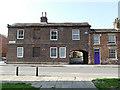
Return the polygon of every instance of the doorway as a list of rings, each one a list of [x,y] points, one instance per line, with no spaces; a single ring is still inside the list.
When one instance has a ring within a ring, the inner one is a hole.
[[[94,58],[95,62],[94,60],[95,64],[100,64],[100,53],[99,49],[95,49],[94,52]]]

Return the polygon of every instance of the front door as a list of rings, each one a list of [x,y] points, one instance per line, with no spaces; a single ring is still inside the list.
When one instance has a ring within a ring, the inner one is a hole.
[[[94,54],[94,56],[95,64],[100,64],[100,53],[99,49],[95,49]]]

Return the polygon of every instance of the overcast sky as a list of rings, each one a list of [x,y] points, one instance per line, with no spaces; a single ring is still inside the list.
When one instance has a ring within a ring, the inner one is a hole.
[[[93,28],[113,28],[113,25],[114,19],[118,17],[118,1],[120,0],[1,0],[0,3],[0,33],[6,35],[6,37],[8,33],[7,24],[20,23],[38,23],[40,22],[41,12],[47,12],[48,22],[88,22],[92,27]]]

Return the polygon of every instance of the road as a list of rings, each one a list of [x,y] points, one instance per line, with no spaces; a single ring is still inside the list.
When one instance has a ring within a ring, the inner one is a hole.
[[[40,67],[38,68],[39,70],[39,76],[44,77],[72,77],[87,78],[103,78],[112,77],[116,77],[114,78],[118,77],[118,68],[113,68],[107,67],[109,68],[95,67],[81,67],[83,68],[79,67]],[[35,76],[36,71],[36,67],[19,67],[19,76]],[[16,73],[16,67],[14,66],[0,66],[1,69],[2,67],[2,71],[0,71],[0,75],[15,75]]]

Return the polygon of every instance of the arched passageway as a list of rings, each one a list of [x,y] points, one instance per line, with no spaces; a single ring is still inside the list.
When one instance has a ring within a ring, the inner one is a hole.
[[[70,60],[70,64],[88,64],[88,52],[87,52],[83,50],[72,50],[69,55]]]

